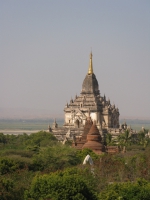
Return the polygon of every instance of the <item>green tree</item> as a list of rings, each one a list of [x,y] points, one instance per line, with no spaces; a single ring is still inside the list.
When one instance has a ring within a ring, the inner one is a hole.
[[[12,180],[4,177],[0,177],[0,198],[1,200],[5,200],[9,199],[14,200],[13,189],[14,185]]]
[[[83,163],[84,158],[89,154],[91,157],[93,161],[98,159],[100,156],[99,156],[92,151],[91,149],[85,148],[82,150],[78,150],[77,152],[77,156],[80,160],[81,163]]]
[[[5,158],[0,158],[0,174],[2,175],[16,170],[17,168],[18,170],[18,167],[14,160],[7,158],[3,157]]]
[[[1,143],[5,145],[7,142],[6,136],[2,133],[0,133],[0,143]]]
[[[124,131],[125,132],[119,135],[117,141],[118,139],[118,144],[121,150],[124,152],[126,151],[126,147],[131,144],[131,141],[132,137],[130,131],[128,129]]]
[[[77,155],[77,150],[67,145],[64,145],[60,143],[58,143],[58,144],[51,147],[44,148],[39,151],[39,154],[35,154],[33,158],[33,164],[34,170],[45,170],[48,172],[50,172],[55,171],[59,169],[63,169],[67,167],[74,166],[78,164],[80,164],[80,160],[78,156]]]
[[[149,142],[149,137],[146,136],[148,131],[149,130],[144,130],[146,129],[142,130],[138,133],[137,138],[138,144],[142,145],[145,149],[148,144]]]
[[[52,144],[56,144],[57,140],[55,136],[52,134],[48,132],[42,131],[35,133],[30,135],[25,141],[25,145],[30,147],[35,146],[40,146],[38,147],[43,146],[43,147],[50,146]]]
[[[52,199],[55,200],[87,200],[98,200],[97,196],[91,188],[86,183],[84,179],[80,176],[74,174],[70,175],[64,175],[52,174],[50,175],[36,176],[33,180],[31,186],[29,190],[25,192],[25,200],[33,199],[40,200]]]
[[[140,179],[135,182],[119,183],[115,183],[108,185],[101,193],[100,191],[99,198],[101,200],[149,200],[150,198],[150,183],[144,180],[145,179]]]
[[[107,133],[105,137],[105,141],[107,146],[112,146],[116,145],[116,141],[115,141],[110,133]]]

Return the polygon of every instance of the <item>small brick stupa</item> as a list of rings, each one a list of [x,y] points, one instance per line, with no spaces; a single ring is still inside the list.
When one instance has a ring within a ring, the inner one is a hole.
[[[93,124],[93,123],[90,116],[90,112],[89,110],[89,114],[86,120],[83,133],[82,135],[83,136],[79,138],[75,138],[75,140],[72,145],[74,147],[80,150],[81,150],[83,146],[87,141],[87,135],[89,132]]]
[[[104,146],[101,142],[102,139],[98,129],[96,125],[96,124],[95,120],[88,134],[87,135],[87,142],[83,145],[82,149],[87,148],[91,149],[92,150],[97,154],[100,154],[105,151]]]
[[[93,124],[93,123],[90,116],[90,109],[88,115],[88,116],[86,120],[85,127],[84,125],[84,130],[82,136],[82,141],[84,141],[84,144],[87,140],[87,135],[89,132]]]

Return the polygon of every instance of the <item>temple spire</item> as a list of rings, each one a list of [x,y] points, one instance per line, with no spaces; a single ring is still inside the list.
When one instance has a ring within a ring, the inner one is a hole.
[[[93,74],[93,70],[92,57],[93,56],[92,53],[92,51],[90,55],[90,60],[88,73],[89,75],[92,74]]]

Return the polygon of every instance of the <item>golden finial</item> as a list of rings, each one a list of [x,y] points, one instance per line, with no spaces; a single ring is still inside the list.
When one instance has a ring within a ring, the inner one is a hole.
[[[88,73],[89,75],[92,74],[93,74],[93,70],[92,57],[93,56],[92,53],[92,51],[90,55],[90,60]]]

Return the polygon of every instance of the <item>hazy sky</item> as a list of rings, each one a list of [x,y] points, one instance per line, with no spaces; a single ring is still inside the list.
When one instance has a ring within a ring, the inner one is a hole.
[[[104,94],[120,109],[120,117],[150,118],[150,0],[93,0],[36,0],[0,0],[0,111],[2,116],[7,112],[14,116],[19,109],[21,114],[28,113],[53,116],[60,114],[63,116],[64,105],[81,92],[82,83],[88,70],[89,60],[89,55],[92,47],[94,72],[99,83],[100,92],[103,97]]]

